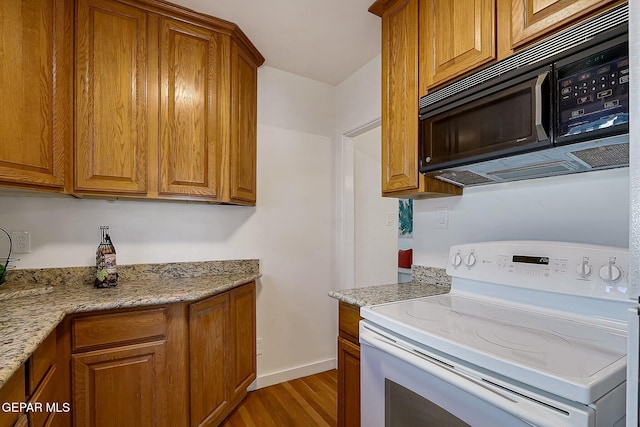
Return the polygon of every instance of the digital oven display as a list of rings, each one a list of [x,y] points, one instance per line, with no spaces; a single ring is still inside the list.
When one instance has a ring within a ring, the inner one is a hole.
[[[540,257],[526,256],[514,255],[512,259],[513,263],[525,263],[529,264],[548,265],[549,263],[549,257]]]

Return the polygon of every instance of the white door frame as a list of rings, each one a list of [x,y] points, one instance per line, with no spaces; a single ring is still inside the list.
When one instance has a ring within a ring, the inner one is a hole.
[[[381,126],[381,117],[374,120],[341,135],[340,149],[338,155],[339,174],[338,193],[337,246],[336,264],[338,273],[337,289],[349,289],[355,287],[355,185],[355,159],[354,138],[380,126]]]

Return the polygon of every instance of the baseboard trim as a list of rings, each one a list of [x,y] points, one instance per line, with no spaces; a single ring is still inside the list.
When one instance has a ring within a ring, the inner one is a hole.
[[[325,360],[316,362],[309,364],[288,369],[259,375],[253,383],[248,388],[249,392],[255,390],[284,382],[327,371],[328,370],[336,369],[337,365],[337,359],[335,358]]]

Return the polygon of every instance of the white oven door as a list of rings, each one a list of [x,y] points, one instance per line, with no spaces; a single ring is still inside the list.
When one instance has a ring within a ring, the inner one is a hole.
[[[360,326],[361,360],[361,425],[368,427],[404,427],[408,426],[435,427],[445,426],[452,427],[464,426],[483,427],[508,426],[532,426],[549,427],[572,426],[586,427],[595,425],[595,411],[588,407],[554,399],[513,386],[505,387],[501,380],[452,363],[422,348],[417,349],[410,343],[389,335],[374,326],[361,321]]]

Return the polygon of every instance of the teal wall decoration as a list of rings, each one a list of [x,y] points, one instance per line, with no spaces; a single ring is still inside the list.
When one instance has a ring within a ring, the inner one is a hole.
[[[409,199],[410,200],[399,200],[399,228],[398,233],[399,237],[412,237],[413,227],[413,200]]]

